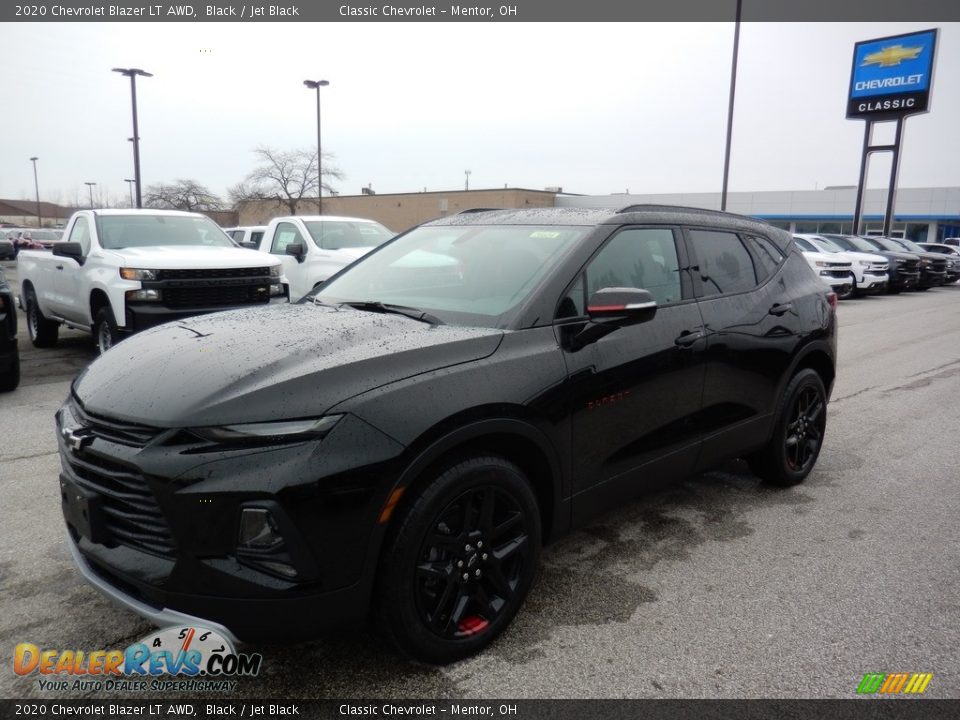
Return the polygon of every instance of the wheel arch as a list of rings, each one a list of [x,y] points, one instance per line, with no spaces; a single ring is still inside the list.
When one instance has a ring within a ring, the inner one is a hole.
[[[517,465],[529,479],[538,503],[544,542],[564,532],[569,524],[569,519],[561,510],[568,505],[563,500],[562,468],[559,455],[547,436],[530,422],[513,418],[490,418],[469,422],[439,436],[419,440],[410,447],[415,448],[415,454],[391,489],[390,497],[400,488],[405,489],[388,524],[388,532],[402,515],[404,510],[443,465],[469,455],[488,454],[500,456]]]

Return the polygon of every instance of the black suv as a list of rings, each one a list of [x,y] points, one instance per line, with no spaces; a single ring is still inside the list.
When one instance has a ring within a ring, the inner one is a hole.
[[[759,476],[781,486],[800,482],[811,472],[824,438],[827,403],[835,375],[836,301],[783,231],[750,219],[717,212],[634,205],[621,211],[586,209],[472,212],[427,223],[375,249],[295,305],[235,311],[171,323],[136,335],[98,358],[75,382],[69,399],[57,414],[63,506],[74,558],[85,577],[106,594],[158,623],[191,621],[243,639],[302,638],[372,616],[402,650],[420,660],[442,663],[469,655],[489,643],[510,623],[535,579],[542,544],[660,484],[714,467],[733,456],[746,456]]]
[[[0,392],[12,391],[19,385],[20,377],[20,366],[17,342],[17,317],[14,293],[8,284],[1,268],[0,271]]]

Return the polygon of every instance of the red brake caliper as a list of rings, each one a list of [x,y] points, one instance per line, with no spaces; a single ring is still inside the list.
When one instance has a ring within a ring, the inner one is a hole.
[[[489,626],[489,621],[478,615],[472,615],[465,618],[459,623],[458,630],[467,636],[473,636],[485,630]]]

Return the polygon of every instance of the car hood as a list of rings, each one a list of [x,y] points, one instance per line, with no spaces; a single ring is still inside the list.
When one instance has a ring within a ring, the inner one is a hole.
[[[855,251],[844,251],[841,253],[834,253],[833,256],[838,256],[853,262],[862,261],[876,263],[887,263],[888,259],[878,254]]]
[[[431,325],[399,315],[301,303],[225,312],[172,322],[130,337],[97,359],[75,380],[73,393],[89,413],[157,427],[191,427],[316,417],[354,395],[415,375],[486,357],[494,352],[503,336],[502,330]]]
[[[348,258],[352,261],[361,258],[375,248],[371,246],[369,247],[346,247],[324,252],[333,252],[335,257]]]
[[[194,269],[233,268],[280,265],[280,260],[269,254],[237,247],[191,246],[146,246],[142,247],[131,247],[105,251],[116,257],[119,263],[125,266],[147,269]]]
[[[839,265],[850,265],[850,260],[833,253],[826,253],[809,251],[803,250],[802,253],[809,261],[816,261],[833,263]]]

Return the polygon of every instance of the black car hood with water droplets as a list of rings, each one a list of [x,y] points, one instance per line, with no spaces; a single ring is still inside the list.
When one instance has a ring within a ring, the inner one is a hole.
[[[128,338],[97,359],[74,383],[74,394],[89,413],[159,427],[192,427],[317,417],[336,404],[355,395],[418,374],[488,357],[495,351],[504,333],[496,329],[435,326],[398,315],[302,304],[223,312],[169,323]]]

